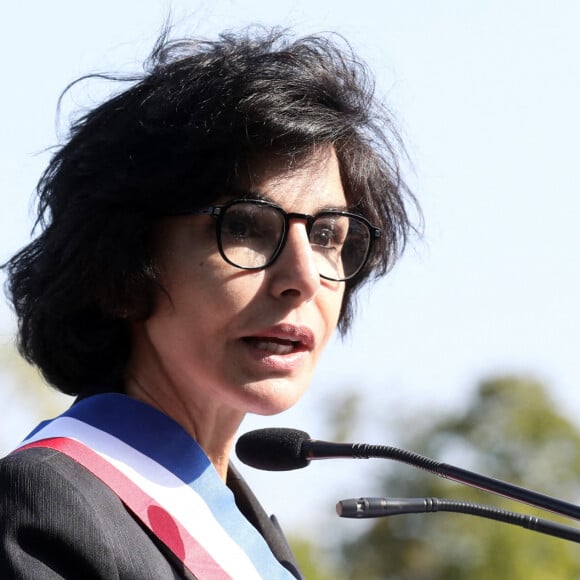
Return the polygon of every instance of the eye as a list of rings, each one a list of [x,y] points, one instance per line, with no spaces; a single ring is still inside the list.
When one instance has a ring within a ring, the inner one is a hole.
[[[339,247],[343,245],[348,231],[348,221],[340,216],[334,216],[330,217],[326,216],[317,219],[314,223],[309,237],[312,244],[322,248],[330,249]]]
[[[236,238],[242,239],[254,235],[255,229],[255,222],[254,217],[250,212],[240,209],[231,208],[224,217],[221,228],[222,234]]]
[[[283,217],[277,209],[266,206],[262,206],[257,204],[248,203],[246,204],[238,204],[230,207],[224,215],[221,227],[222,238],[229,239],[232,243],[236,242],[243,243],[253,243],[259,240],[279,240],[283,229]]]

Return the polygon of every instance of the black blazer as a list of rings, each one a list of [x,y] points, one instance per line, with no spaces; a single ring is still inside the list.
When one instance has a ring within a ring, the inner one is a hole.
[[[0,579],[158,580],[182,578],[190,579],[194,578],[168,548],[134,517],[115,494],[89,471],[65,455],[53,450],[44,448],[32,448],[0,459]],[[245,482],[234,468],[230,467],[227,484],[233,492],[239,509],[263,536],[278,560],[297,578],[302,578],[290,549],[275,519],[268,517]]]

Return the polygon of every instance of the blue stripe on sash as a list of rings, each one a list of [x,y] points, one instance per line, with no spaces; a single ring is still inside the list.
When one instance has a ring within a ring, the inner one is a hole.
[[[122,394],[109,393],[92,396],[79,401],[61,415],[82,421],[119,439],[164,467],[202,496],[216,519],[233,540],[237,542],[249,556],[262,576],[267,579],[282,578],[289,579],[295,577],[276,560],[263,538],[238,510],[233,494],[224,484],[206,455],[193,438],[176,422],[153,407]],[[30,437],[50,422],[44,422],[33,431]]]

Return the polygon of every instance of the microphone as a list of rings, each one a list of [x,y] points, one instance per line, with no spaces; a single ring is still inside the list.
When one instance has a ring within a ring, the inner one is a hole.
[[[236,443],[236,454],[243,463],[258,469],[270,471],[284,471],[302,468],[310,464],[310,459],[335,458],[349,458],[358,457],[353,450],[354,444],[342,444],[311,440],[309,435],[303,431],[287,428],[267,428],[249,432],[241,436]]]
[[[518,526],[548,535],[580,543],[580,530],[576,528],[533,516],[513,512],[490,506],[468,502],[435,498],[388,498],[364,498],[340,500],[336,505],[337,514],[344,518],[371,518],[402,514],[441,512],[451,512],[472,515]]]
[[[268,428],[249,432],[239,438],[236,445],[236,454],[243,463],[258,469],[273,471],[285,471],[306,467],[313,459],[346,458],[379,458],[395,460],[432,473],[440,477],[502,496],[561,515],[580,520],[580,507],[565,501],[512,484],[448,464],[435,461],[419,454],[389,446],[362,444],[340,443],[312,440],[308,434],[299,430],[284,428]]]

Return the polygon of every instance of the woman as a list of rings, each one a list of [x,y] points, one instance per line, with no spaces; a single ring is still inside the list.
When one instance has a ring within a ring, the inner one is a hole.
[[[398,165],[398,140],[388,116],[375,99],[364,68],[349,50],[321,36],[294,40],[281,32],[249,31],[221,36],[216,42],[160,39],[141,78],[74,123],[69,139],[55,155],[38,185],[40,235],[7,263],[10,294],[19,321],[19,350],[56,388],[79,398],[67,413],[35,429],[19,449],[1,461],[0,575],[12,578],[288,578],[301,576],[275,520],[269,519],[228,460],[235,435],[246,413],[275,414],[292,406],[307,388],[316,362],[336,326],[345,333],[352,319],[354,293],[369,277],[384,274],[402,250],[409,227]]]

